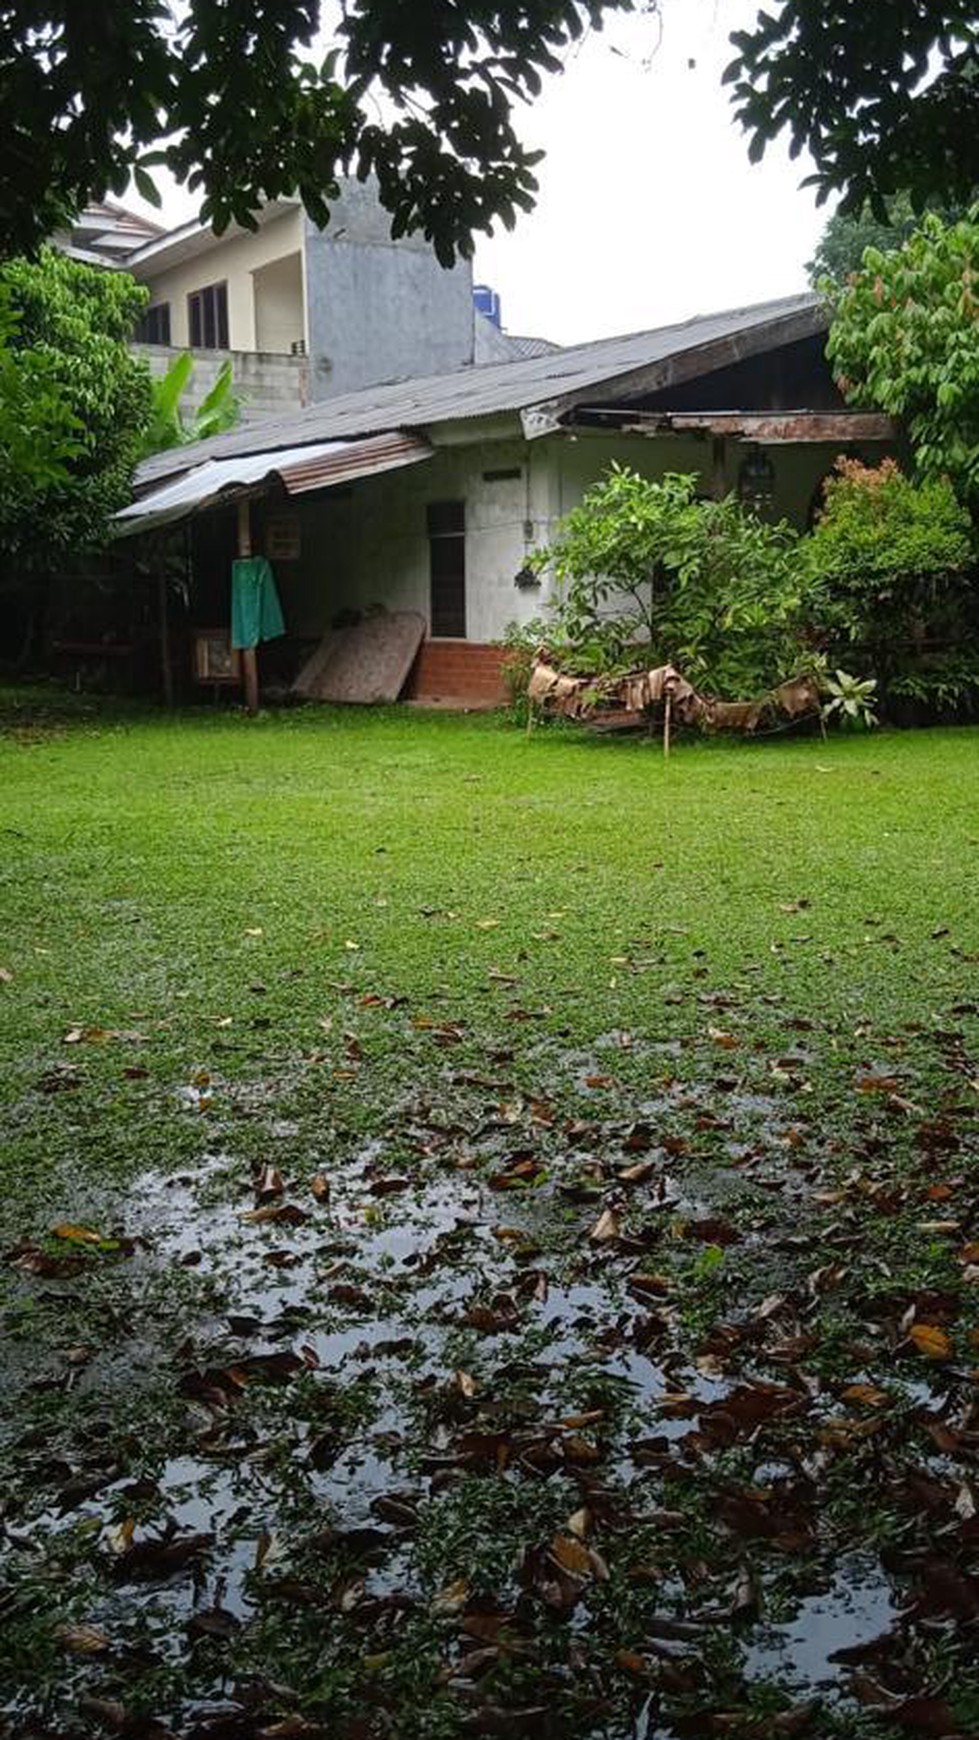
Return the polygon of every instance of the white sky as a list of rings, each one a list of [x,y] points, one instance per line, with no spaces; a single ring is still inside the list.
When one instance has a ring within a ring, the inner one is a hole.
[[[720,75],[731,58],[728,35],[757,16],[762,0],[662,0],[662,26],[655,17],[614,18],[573,52],[562,75],[548,81],[540,98],[517,117],[522,138],[548,152],[537,172],[541,188],[536,210],[518,221],[515,231],[477,242],[475,279],[493,284],[502,298],[504,326],[566,343],[647,328],[706,312],[780,296],[805,288],[805,263],[812,255],[830,208],[817,209],[812,190],[800,190],[807,160],[790,161],[784,144],[771,147],[760,165],[749,164],[746,139],[734,121]],[[195,213],[185,193],[177,189],[164,201],[162,220],[176,224]]]

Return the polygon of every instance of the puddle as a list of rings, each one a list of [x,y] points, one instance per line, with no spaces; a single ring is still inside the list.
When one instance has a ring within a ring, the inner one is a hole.
[[[894,1593],[880,1567],[869,1557],[856,1554],[840,1559],[827,1591],[804,1598],[794,1619],[785,1625],[761,1627],[746,1655],[745,1672],[748,1678],[778,1681],[793,1689],[845,1692],[849,1668],[831,1659],[838,1651],[871,1642],[887,1633],[899,1614]]]

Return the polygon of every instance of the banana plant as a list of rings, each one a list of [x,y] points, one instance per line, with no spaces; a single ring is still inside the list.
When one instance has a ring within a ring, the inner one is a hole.
[[[197,409],[186,414],[182,402],[193,374],[194,358],[187,351],[176,358],[163,376],[153,381],[153,411],[143,441],[141,457],[186,445],[226,432],[239,422],[243,403],[234,391],[232,364],[230,357],[223,362],[211,388]]]

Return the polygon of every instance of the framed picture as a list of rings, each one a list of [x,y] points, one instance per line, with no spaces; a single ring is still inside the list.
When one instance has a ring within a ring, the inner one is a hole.
[[[241,683],[240,657],[238,651],[231,647],[230,632],[229,628],[195,629],[193,636],[193,671],[195,681],[202,684]]]

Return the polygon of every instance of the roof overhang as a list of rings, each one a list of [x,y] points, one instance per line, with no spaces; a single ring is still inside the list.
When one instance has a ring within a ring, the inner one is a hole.
[[[210,508],[225,504],[279,482],[291,496],[322,490],[430,459],[433,451],[429,443],[417,436],[389,432],[360,440],[330,442],[203,463],[185,472],[180,478],[149,493],[113,517],[116,538],[136,535],[176,524]]]
[[[214,248],[226,241],[256,233],[241,225],[232,223],[219,237],[211,227],[196,219],[131,248],[125,259],[126,268],[139,278],[153,277]],[[286,198],[269,202],[254,213],[257,230],[297,210],[299,200]]]
[[[699,346],[683,348],[646,366],[608,377],[609,398],[621,403],[674,387],[765,352],[828,331],[830,315],[823,303],[815,302],[768,321],[734,331]],[[553,433],[563,427],[577,408],[595,397],[593,384],[525,409],[522,413],[523,431],[529,440]]]
[[[682,434],[692,434],[768,445],[862,443],[896,443],[900,438],[899,424],[893,419],[882,414],[843,409],[831,411],[798,410],[788,411],[691,411],[687,412],[655,411],[644,413],[596,407],[579,407],[580,426],[651,437]]]

